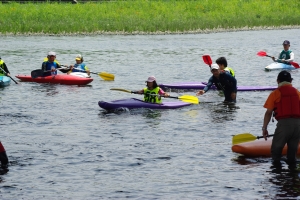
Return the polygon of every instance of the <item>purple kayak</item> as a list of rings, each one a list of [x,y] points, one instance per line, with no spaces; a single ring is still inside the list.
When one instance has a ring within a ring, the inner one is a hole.
[[[169,88],[174,89],[204,89],[207,83],[203,82],[179,82],[181,83],[165,84],[159,84],[159,86],[163,89]],[[237,86],[237,90],[240,91],[255,91],[270,90],[274,90],[278,87],[276,86]],[[210,88],[213,89],[217,89],[214,85]]]
[[[129,99],[115,100],[110,102],[100,101],[98,103],[99,106],[104,109],[109,110],[113,110],[121,107],[125,107],[129,109],[137,108],[141,108],[160,109],[174,109],[182,107],[191,105],[190,103],[180,102],[182,101],[174,102],[163,102],[162,104],[158,104],[145,102],[142,100],[131,98]]]

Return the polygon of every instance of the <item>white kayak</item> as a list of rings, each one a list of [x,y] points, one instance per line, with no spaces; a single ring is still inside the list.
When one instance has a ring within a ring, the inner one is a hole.
[[[90,77],[87,73],[81,72],[73,72],[68,75],[70,75],[82,77],[86,78],[90,78]]]
[[[274,62],[274,63],[271,64],[266,67],[265,68],[266,71],[277,70],[292,70],[296,69],[293,65],[289,65],[287,64]]]

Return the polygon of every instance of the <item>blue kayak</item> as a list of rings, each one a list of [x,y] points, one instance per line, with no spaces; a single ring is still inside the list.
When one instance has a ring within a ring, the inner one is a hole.
[[[160,104],[144,102],[145,101],[133,98],[128,99],[116,100],[110,102],[100,101],[98,103],[99,106],[107,110],[112,110],[123,107],[130,109],[137,108],[141,108],[160,109],[174,109],[182,107],[192,105],[189,103],[187,103],[179,101],[175,102],[164,102]]]
[[[292,65],[281,63],[280,63],[275,62],[265,67],[265,71],[280,70],[295,70],[296,68]]]
[[[0,76],[0,87],[4,87],[10,85],[10,83],[11,79],[9,77],[5,76]]]

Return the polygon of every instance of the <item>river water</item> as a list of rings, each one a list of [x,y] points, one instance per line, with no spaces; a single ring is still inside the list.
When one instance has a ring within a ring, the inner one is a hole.
[[[267,86],[275,86],[278,71],[265,72],[264,67],[272,62],[268,57],[259,57],[255,54],[261,50],[276,56],[282,49],[282,42],[287,39],[291,41],[291,49],[295,52],[296,62],[299,62],[300,40],[300,29],[270,30],[201,34],[173,35],[145,35],[65,36],[1,36],[1,57],[6,63],[12,75],[29,74],[32,70],[40,68],[43,59],[49,51],[55,51],[59,62],[63,64],[73,64],[77,53],[82,54],[86,63],[93,72],[105,71],[115,75],[115,81],[105,81],[93,74],[94,81],[86,87],[30,83],[22,82],[0,89],[0,120],[1,140],[7,152],[10,162],[8,173],[0,176],[0,199],[106,199],[110,198],[157,199],[272,199],[284,197],[300,199],[300,178],[296,175],[271,173],[271,158],[245,158],[231,151],[232,135],[248,132],[260,136],[264,111],[263,105],[270,92],[238,92],[236,109],[222,105],[223,98],[215,91],[211,91],[199,97],[200,104],[173,110],[135,110],[116,113],[107,113],[96,104],[101,100],[112,100],[142,96],[110,90],[110,88],[121,88],[129,90],[143,89],[148,76],[155,75],[159,83],[169,83],[187,81],[207,81],[211,75],[208,67],[202,60],[202,54],[208,54],[215,60],[222,55],[228,59],[229,66],[235,69],[238,85]],[[196,91],[171,91],[171,96],[194,95]],[[299,71],[292,71],[294,86],[300,89]],[[270,123],[269,132],[274,132],[276,123]]]

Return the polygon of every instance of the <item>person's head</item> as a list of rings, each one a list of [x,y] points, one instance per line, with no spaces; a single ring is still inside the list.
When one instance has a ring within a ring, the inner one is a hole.
[[[48,61],[53,62],[54,61],[56,57],[56,53],[51,51],[49,53],[48,51],[47,59],[48,57]]]
[[[147,84],[148,89],[153,89],[157,87],[158,87],[156,80],[157,79],[153,76],[149,76],[151,77],[148,77],[147,81],[145,81]]]
[[[226,69],[227,65],[227,61],[225,57],[219,57],[216,61],[216,62],[219,66],[221,70],[224,70],[225,67]]]
[[[212,76],[218,77],[220,73],[220,69],[218,64],[212,64],[210,68],[211,68],[211,73],[214,75]]]
[[[288,71],[283,70],[285,71],[282,71],[279,73],[277,78],[277,82],[280,83],[285,81],[286,82],[292,82],[293,78],[292,80],[291,75]]]
[[[283,43],[283,47],[285,51],[289,50],[290,44],[291,43],[287,40],[286,39]]]
[[[83,62],[83,56],[82,58],[81,54],[78,54],[75,59],[77,64],[79,64]]]

